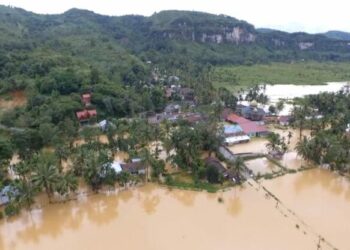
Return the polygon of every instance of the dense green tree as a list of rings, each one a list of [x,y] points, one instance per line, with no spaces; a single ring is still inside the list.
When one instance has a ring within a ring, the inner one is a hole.
[[[9,164],[13,154],[13,151],[11,143],[1,138],[0,139],[0,182],[6,177]]]

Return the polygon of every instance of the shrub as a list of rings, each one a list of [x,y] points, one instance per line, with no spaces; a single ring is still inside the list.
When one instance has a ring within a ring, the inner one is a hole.
[[[9,203],[5,208],[4,213],[5,211],[5,215],[9,217],[12,216],[13,216],[19,213],[20,210],[19,207],[12,203]]]

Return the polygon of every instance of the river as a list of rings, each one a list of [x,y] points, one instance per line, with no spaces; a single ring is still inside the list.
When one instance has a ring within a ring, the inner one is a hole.
[[[60,204],[44,205],[29,212],[24,211],[20,216],[0,221],[0,249],[36,250],[47,249],[139,249],[151,250],[164,249],[270,249],[316,249],[317,238],[312,232],[318,232],[339,249],[349,249],[348,232],[350,232],[350,225],[346,220],[350,206],[350,185],[344,179],[326,171],[314,169],[262,182],[265,186],[309,225],[311,229],[305,227],[292,216],[286,216],[277,208],[273,199],[267,199],[262,191],[248,185],[213,194],[164,188],[152,184],[123,191],[81,197],[78,201],[72,201]],[[219,196],[224,202],[218,201]],[[329,249],[324,245],[322,249]],[[301,225],[297,229],[296,224]]]

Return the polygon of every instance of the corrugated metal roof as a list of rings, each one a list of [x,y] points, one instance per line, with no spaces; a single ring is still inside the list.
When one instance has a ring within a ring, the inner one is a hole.
[[[239,116],[235,114],[232,114],[228,116],[227,120],[231,122],[236,123],[242,128],[244,133],[248,134],[253,133],[257,133],[268,132],[267,128],[266,127],[262,125],[258,125],[258,124],[245,118]]]

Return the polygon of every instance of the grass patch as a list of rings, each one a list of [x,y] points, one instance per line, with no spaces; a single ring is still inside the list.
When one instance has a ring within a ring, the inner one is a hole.
[[[214,193],[220,190],[230,187],[234,186],[235,185],[231,182],[227,181],[221,184],[215,184],[209,183],[205,181],[194,181],[190,173],[184,172],[180,172],[178,173],[172,174],[167,176],[166,178],[167,180],[165,184],[168,186],[177,188],[182,189],[200,191],[204,191],[202,190],[212,193]]]
[[[248,87],[263,83],[270,84],[296,84],[301,85],[310,84],[312,85],[323,84],[327,82],[338,81],[350,81],[350,63],[318,62],[299,62],[297,63],[282,63],[260,64],[249,66],[224,66],[213,68],[212,77],[213,85],[218,88],[221,87],[225,87],[232,91],[236,91]]]

